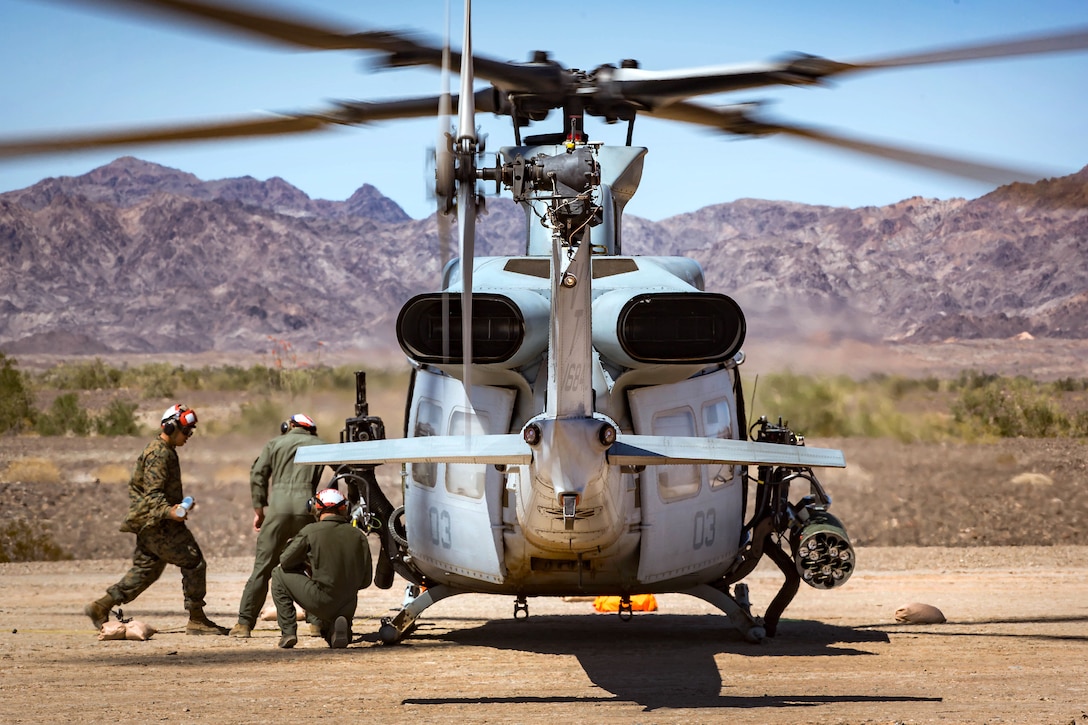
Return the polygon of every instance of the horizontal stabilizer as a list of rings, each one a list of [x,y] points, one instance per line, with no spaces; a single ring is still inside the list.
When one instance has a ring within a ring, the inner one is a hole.
[[[531,450],[519,434],[469,436],[434,436],[380,440],[299,447],[294,460],[299,464],[342,464],[425,463],[526,464],[531,461]]]
[[[793,445],[711,438],[662,436],[626,435],[613,444],[607,454],[609,465],[648,465],[714,463],[742,465],[771,465],[797,467],[846,467],[843,452],[835,449],[813,448]]]

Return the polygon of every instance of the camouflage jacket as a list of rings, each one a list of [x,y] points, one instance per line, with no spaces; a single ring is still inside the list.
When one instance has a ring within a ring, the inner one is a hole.
[[[169,518],[168,512],[172,506],[182,502],[183,494],[179,459],[175,447],[160,437],[156,438],[147,445],[137,461],[129,486],[130,508],[120,530],[126,532],[137,533],[147,526]]]
[[[269,507],[269,515],[279,514],[304,515],[309,513],[307,503],[314,494],[324,466],[300,465],[294,463],[295,452],[299,447],[313,445],[325,444],[324,440],[297,426],[284,434],[271,439],[265,446],[251,468],[250,483],[253,508]]]

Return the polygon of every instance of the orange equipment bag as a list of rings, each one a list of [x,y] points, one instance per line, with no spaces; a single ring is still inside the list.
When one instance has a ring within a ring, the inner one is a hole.
[[[658,607],[653,593],[630,596],[631,607],[632,611],[656,611]],[[594,601],[594,609],[599,612],[618,612],[620,607],[621,597],[617,596],[597,596]]]

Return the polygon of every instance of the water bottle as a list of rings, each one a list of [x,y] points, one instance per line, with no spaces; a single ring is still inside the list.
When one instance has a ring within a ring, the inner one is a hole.
[[[194,503],[194,499],[187,495],[179,505],[181,507],[176,510],[176,515],[180,518],[186,517],[188,512],[192,507]]]

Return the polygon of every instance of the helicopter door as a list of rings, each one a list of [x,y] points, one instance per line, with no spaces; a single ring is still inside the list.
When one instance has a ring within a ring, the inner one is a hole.
[[[638,580],[645,583],[686,575],[732,561],[738,550],[743,511],[739,467],[714,465],[648,466],[641,475],[642,533]],[[721,371],[672,384],[630,390],[629,396],[635,432],[639,434],[736,438],[738,434],[731,377],[728,370]]]
[[[408,466],[408,479],[405,491],[405,518],[410,552],[425,571],[428,564],[440,570],[443,580],[448,572],[495,583],[503,580],[501,537],[502,481],[494,466],[471,464],[414,463]],[[466,411],[463,385],[459,380],[421,370],[417,372],[409,414],[409,429],[413,436],[444,435],[462,435],[468,430],[475,435],[507,433],[516,392],[505,388],[473,386],[473,412]]]

